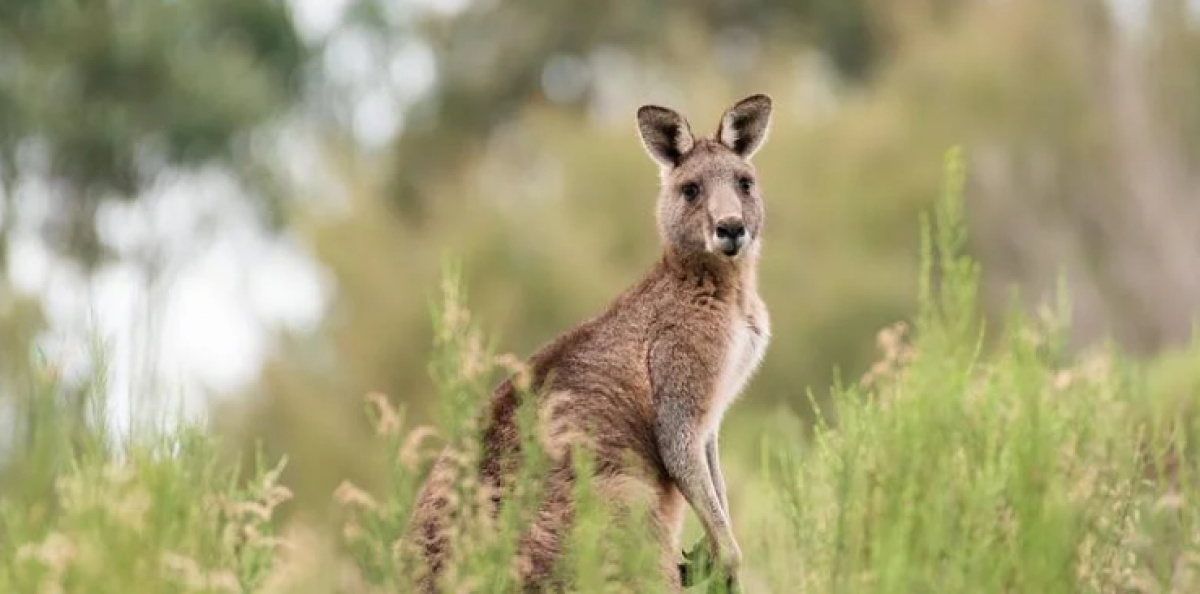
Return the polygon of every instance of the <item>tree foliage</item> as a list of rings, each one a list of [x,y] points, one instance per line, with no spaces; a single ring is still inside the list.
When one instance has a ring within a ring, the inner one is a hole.
[[[105,248],[97,239],[94,217],[101,200],[135,200],[162,169],[213,163],[242,168],[252,156],[243,141],[253,127],[277,117],[297,98],[308,49],[299,39],[286,4],[280,0],[141,1],[13,0],[0,4],[0,173],[10,201],[20,179],[37,176],[49,182],[56,206],[45,235],[59,251],[92,266],[105,257]]]

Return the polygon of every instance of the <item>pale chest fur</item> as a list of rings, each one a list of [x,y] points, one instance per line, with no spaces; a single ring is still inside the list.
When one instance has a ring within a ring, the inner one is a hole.
[[[726,411],[742,392],[764,358],[770,337],[770,323],[766,306],[755,293],[747,297],[744,305],[735,309],[728,323],[725,350],[715,386],[708,422],[710,431],[716,431]]]

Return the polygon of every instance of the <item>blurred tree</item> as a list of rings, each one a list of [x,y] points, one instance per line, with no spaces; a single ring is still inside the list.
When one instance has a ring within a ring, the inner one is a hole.
[[[983,11],[964,26],[961,35],[987,30],[1024,41],[1019,47],[981,42],[960,58],[989,68],[961,69],[932,105],[943,122],[956,120],[975,145],[972,195],[977,247],[991,265],[990,277],[994,304],[1010,285],[1020,287],[1026,300],[1041,299],[1056,287],[1059,273],[1064,274],[1073,303],[1075,345],[1084,346],[1110,337],[1127,350],[1147,355],[1186,342],[1200,308],[1200,190],[1193,134],[1200,88],[1194,83],[1200,56],[1193,48],[1200,28],[1177,0],[1155,0],[1146,22],[1115,21],[1106,2],[1042,3],[1027,0]],[[965,121],[972,114],[961,106],[990,105],[997,108],[989,123]],[[1038,68],[1017,78],[1012,75],[1036,61]]]
[[[0,180],[5,209],[4,226],[11,225],[15,185],[25,174],[49,181],[55,206],[43,232],[54,249],[92,268],[107,255],[97,236],[94,217],[103,199],[134,200],[160,169],[214,163],[247,170],[252,155],[238,141],[247,131],[277,115],[294,101],[300,88],[300,71],[308,52],[297,36],[286,3],[281,0],[138,1],[8,0],[0,4]]]
[[[301,97],[303,68],[312,50],[300,41],[285,0],[6,0],[0,3],[0,421],[6,440],[0,447],[0,484],[32,480],[6,462],[26,460],[46,478],[54,473],[49,462],[81,420],[96,418],[64,403],[89,389],[104,391],[104,386],[60,387],[51,362],[41,361],[29,348],[44,327],[39,298],[14,296],[6,271],[13,228],[40,237],[53,255],[66,258],[88,274],[114,255],[98,233],[96,216],[105,201],[134,201],[167,170],[216,166],[249,179],[259,179],[259,161],[248,136],[285,113]],[[254,185],[260,213],[269,221],[276,197],[261,185]],[[33,427],[51,426],[38,416],[62,417],[63,435],[35,435]]]

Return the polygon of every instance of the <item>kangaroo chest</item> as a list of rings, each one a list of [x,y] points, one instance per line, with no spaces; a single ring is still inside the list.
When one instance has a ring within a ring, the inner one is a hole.
[[[764,357],[770,336],[769,321],[766,308],[756,295],[749,306],[736,308],[727,326],[726,346],[715,386],[711,408],[710,421],[711,429],[715,430],[728,408],[744,389],[747,383],[757,369]]]

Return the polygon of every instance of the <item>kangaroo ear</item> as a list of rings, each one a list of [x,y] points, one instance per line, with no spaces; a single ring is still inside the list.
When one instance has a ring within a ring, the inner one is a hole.
[[[743,158],[748,159],[761,147],[768,134],[772,105],[772,99],[766,94],[756,94],[743,99],[728,109],[722,117],[716,138],[721,143]]]
[[[694,138],[687,120],[674,110],[654,105],[644,105],[637,110],[638,128],[643,145],[648,154],[663,167],[675,167],[694,146]]]

